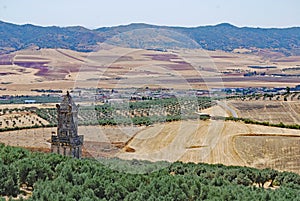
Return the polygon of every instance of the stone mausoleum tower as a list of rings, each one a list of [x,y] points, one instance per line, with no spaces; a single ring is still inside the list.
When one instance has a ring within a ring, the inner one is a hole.
[[[58,104],[56,105],[57,109],[57,117],[58,121],[57,126],[57,135],[52,135],[51,140],[51,152],[56,153],[67,156],[71,156],[75,158],[81,158],[82,152],[83,139],[83,135],[78,135],[78,106],[75,104],[70,95],[68,91],[64,96],[62,101],[60,105]]]

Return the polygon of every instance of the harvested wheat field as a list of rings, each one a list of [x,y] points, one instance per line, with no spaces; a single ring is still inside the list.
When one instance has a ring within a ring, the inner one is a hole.
[[[300,124],[300,101],[276,101],[256,100],[252,100],[250,101],[228,101],[227,104],[236,111],[239,117],[248,118],[259,121],[264,121],[272,123],[277,123],[277,124],[281,122],[287,124]]]
[[[237,122],[209,121],[180,121],[156,125],[141,131],[131,140],[127,144],[124,148],[117,156],[123,159],[136,159],[156,161],[164,160],[169,161],[199,162],[214,163],[221,163],[227,165],[233,165],[248,166],[260,168],[264,168],[268,167],[280,170],[285,170],[300,173],[300,130],[295,130],[278,128],[255,125],[248,125],[243,123]]]
[[[108,127],[88,126],[80,126],[78,129],[80,135],[84,135],[84,143],[83,152],[84,156],[95,157],[113,157],[117,153],[120,148],[124,147],[126,142],[139,131],[145,127],[114,127],[106,126]],[[55,127],[51,128],[46,128],[26,129],[14,131],[0,132],[0,143],[13,146],[24,147],[33,150],[37,150],[46,152],[50,152],[50,141],[52,133],[56,133],[56,128]]]
[[[111,127],[87,126],[79,127],[79,134],[83,134],[85,139],[83,152],[85,157],[118,157],[124,159],[137,159],[155,161],[162,161],[160,160],[173,161],[219,163],[227,165],[237,165],[264,168],[268,167],[272,168],[300,173],[300,131],[296,130],[245,124],[240,122],[228,122],[211,120],[205,121],[192,120],[190,121],[180,121],[168,123],[156,124],[152,126],[144,127]],[[56,132],[56,128],[41,128],[37,129],[32,129],[4,132],[0,133],[0,142],[10,145],[23,147],[34,150],[49,152],[51,133]]]

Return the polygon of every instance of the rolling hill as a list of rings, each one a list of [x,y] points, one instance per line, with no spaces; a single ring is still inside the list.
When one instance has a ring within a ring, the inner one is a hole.
[[[73,27],[46,27],[36,26],[28,24],[24,25],[17,25],[0,21],[0,53],[6,53],[30,47],[45,48],[62,48],[85,52],[93,51],[99,43],[105,42],[125,47],[149,49],[154,48],[201,48],[209,50],[216,50],[231,51],[237,48],[243,48],[255,50],[260,49],[269,49],[273,51],[284,53],[286,55],[300,55],[300,27],[286,28],[261,28],[237,27],[227,23],[223,23],[215,26],[201,26],[192,28],[160,26],[138,23],[113,27],[105,27],[93,30],[86,29],[86,28],[77,26]]]

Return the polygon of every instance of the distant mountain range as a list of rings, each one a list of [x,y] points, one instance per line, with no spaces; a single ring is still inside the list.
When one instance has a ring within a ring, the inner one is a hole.
[[[149,49],[158,48],[158,49],[175,48],[201,48],[209,50],[216,50],[231,51],[237,48],[256,49],[267,49],[284,53],[287,55],[300,55],[300,27],[286,28],[253,28],[245,27],[241,28],[225,23],[213,26],[202,26],[193,28],[160,26],[138,23],[113,27],[107,27],[91,30],[79,26],[71,27],[55,27],[57,26],[46,27],[36,26],[28,24],[24,25],[17,25],[0,21],[0,53],[2,54],[30,47],[45,48],[62,48],[80,51],[93,51],[97,46],[97,44],[105,42],[126,47]]]

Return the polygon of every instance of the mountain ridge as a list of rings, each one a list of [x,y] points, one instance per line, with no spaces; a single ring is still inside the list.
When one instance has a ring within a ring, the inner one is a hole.
[[[194,27],[166,26],[162,26],[143,23],[134,23],[110,27],[102,27],[95,29],[89,29],[82,26],[71,26],[67,27],[49,26],[39,26],[30,24],[18,25],[11,23],[0,21],[0,53],[7,53],[27,48],[32,46],[36,46],[40,48],[62,48],[80,51],[92,51],[97,47],[98,43],[108,42],[117,45],[134,48],[201,48],[209,50],[216,50],[231,51],[238,48],[255,49],[269,49],[273,51],[281,52],[287,55],[300,55],[300,27],[278,28],[266,28],[238,27],[228,23],[223,23],[215,25],[200,26]]]

